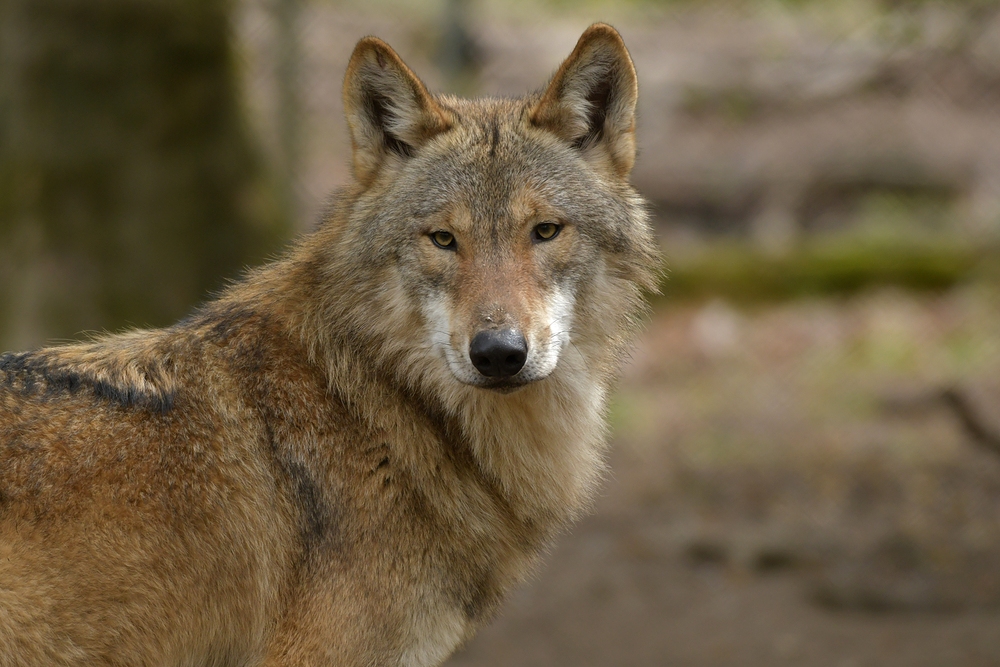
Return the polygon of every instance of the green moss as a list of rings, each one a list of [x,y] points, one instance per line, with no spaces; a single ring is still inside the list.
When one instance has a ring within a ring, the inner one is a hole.
[[[744,245],[717,245],[689,258],[671,262],[661,293],[671,299],[721,295],[739,301],[771,300],[817,295],[854,293],[872,286],[890,285],[919,290],[941,290],[976,278],[993,279],[997,276],[994,268],[1000,261],[1000,247],[974,247],[966,243],[934,241],[901,241],[873,240],[840,241],[818,240],[807,242],[795,250],[779,255],[769,254]]]

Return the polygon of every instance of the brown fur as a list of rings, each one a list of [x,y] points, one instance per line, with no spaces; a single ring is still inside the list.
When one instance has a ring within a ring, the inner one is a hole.
[[[345,102],[354,145],[356,183],[341,195],[324,224],[281,259],[253,273],[184,322],[164,330],[132,332],[88,343],[0,357],[0,665],[436,665],[495,612],[505,593],[524,579],[551,538],[586,507],[603,465],[605,396],[643,308],[640,289],[653,287],[657,257],[638,197],[625,180],[634,154],[635,73],[617,31],[595,24],[544,93],[518,100],[434,98],[386,44],[369,37],[359,43],[347,71]],[[474,332],[502,325],[522,329],[533,352],[521,374],[501,383],[474,375],[466,357]],[[558,238],[532,242],[533,228],[545,220],[562,224]],[[427,235],[447,229],[459,242],[453,251],[435,247]]]

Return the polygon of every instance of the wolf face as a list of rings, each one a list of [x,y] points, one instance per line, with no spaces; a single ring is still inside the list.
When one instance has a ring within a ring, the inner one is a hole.
[[[462,140],[470,145],[460,162],[449,158],[451,138],[428,150],[426,160],[413,160],[415,191],[435,191],[428,201],[442,204],[412,211],[411,237],[401,261],[412,278],[425,320],[427,340],[461,383],[494,388],[510,388],[545,378],[553,371],[570,340],[576,294],[587,268],[600,258],[599,248],[580,226],[587,222],[551,184],[560,181],[565,189],[567,178],[560,178],[560,163],[574,159],[558,146],[547,147],[539,138],[510,126],[491,138],[488,127],[464,133]],[[583,178],[571,184],[582,195],[588,185]],[[596,179],[590,178],[590,187],[600,187]]]
[[[597,332],[580,329],[579,301],[598,289],[614,290],[609,281],[649,282],[642,269],[654,253],[640,200],[626,182],[634,157],[635,71],[618,33],[604,25],[589,29],[543,93],[517,100],[433,97],[387,45],[373,38],[360,41],[349,65],[345,89],[345,106],[352,136],[356,177],[365,187],[352,222],[368,256],[395,269],[408,294],[404,302],[418,305],[422,331],[414,344],[464,384],[506,391],[547,378],[579,340]]]

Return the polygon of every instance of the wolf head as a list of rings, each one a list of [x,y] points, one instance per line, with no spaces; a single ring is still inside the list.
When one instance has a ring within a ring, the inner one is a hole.
[[[637,93],[636,71],[620,36],[612,27],[598,23],[588,29],[543,92],[519,99],[466,99],[433,95],[387,44],[371,36],[358,42],[348,66],[344,88],[344,104],[352,142],[356,184],[337,245],[359,273],[379,277],[365,287],[373,300],[393,308],[393,342],[407,339],[405,357],[418,360],[431,372],[447,370],[452,382],[505,392],[547,378],[571,355],[580,371],[605,375],[630,322],[641,308],[640,288],[653,288],[657,255],[640,199],[627,181],[635,156],[634,118]]]

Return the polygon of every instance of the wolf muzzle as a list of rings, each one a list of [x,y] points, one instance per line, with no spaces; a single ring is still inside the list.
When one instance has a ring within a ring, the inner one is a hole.
[[[476,334],[471,341],[469,355],[473,364],[481,374],[488,377],[505,378],[512,377],[519,372],[526,362],[528,349],[527,342],[522,334],[514,329],[504,329],[500,330],[485,330]]]

